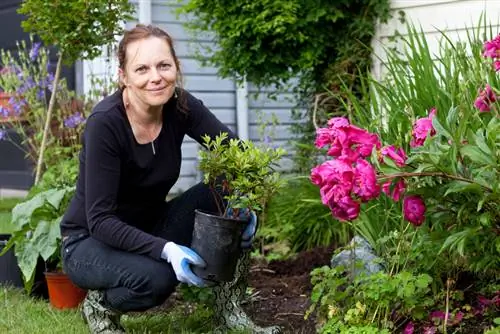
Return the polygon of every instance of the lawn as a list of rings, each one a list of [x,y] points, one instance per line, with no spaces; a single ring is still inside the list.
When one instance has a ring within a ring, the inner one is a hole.
[[[42,334],[55,334],[59,333],[64,334],[70,333],[75,334],[88,334],[88,330],[78,310],[62,310],[54,309],[47,301],[30,298],[22,291],[10,288],[0,287],[0,334],[29,334],[33,333]],[[180,304],[172,309],[151,311],[141,314],[125,315],[122,322],[128,333],[202,333],[211,331],[210,311],[200,306],[192,305],[188,306]]]
[[[6,234],[10,233],[11,229],[10,224],[11,213],[12,209],[18,202],[22,200],[23,199],[15,198],[6,198],[4,199],[0,199],[0,234]]]

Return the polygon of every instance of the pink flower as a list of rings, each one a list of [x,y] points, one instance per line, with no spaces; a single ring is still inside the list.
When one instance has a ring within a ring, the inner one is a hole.
[[[337,219],[341,221],[348,221],[356,219],[358,217],[360,209],[360,204],[349,196],[344,196],[338,200],[329,202],[329,206],[332,212],[332,215]]]
[[[316,136],[315,145],[317,148],[321,148],[331,143],[332,140],[330,136],[330,130],[326,128],[318,128],[316,131]]]
[[[311,179],[312,183],[320,186],[320,192],[323,204],[327,204],[333,200],[336,201],[345,196],[349,195],[352,188],[353,170],[350,163],[341,158],[329,160],[316,167],[311,170]]]
[[[336,117],[328,120],[328,128],[321,128],[316,131],[317,134],[315,142],[316,147],[320,148],[330,144],[327,155],[334,157],[342,157],[354,163],[359,157],[366,157],[370,155],[374,147],[380,148],[380,141],[377,135],[352,125],[349,122],[346,117]]]
[[[407,158],[406,154],[402,148],[397,149],[392,145],[389,146],[386,146],[381,149],[381,152],[382,156],[386,156],[392,159],[398,167],[404,167],[406,164],[406,160]]]
[[[382,189],[382,190],[386,195],[390,196],[393,200],[397,202],[400,200],[401,196],[405,191],[405,183],[404,179],[399,179],[394,185],[394,186],[391,194],[390,189],[392,181],[387,182],[383,184]]]
[[[484,57],[495,58],[500,58],[500,33],[498,36],[491,40],[484,43],[483,50],[483,55]]]
[[[413,126],[412,134],[413,138],[410,143],[410,147],[418,147],[423,145],[425,141],[428,136],[435,136],[436,132],[432,124],[432,120],[436,113],[436,109],[432,108],[430,112],[428,117],[418,119]]]
[[[474,106],[481,112],[489,112],[491,109],[491,104],[495,102],[497,99],[494,92],[489,84],[486,84],[485,88],[481,91],[479,92],[479,96],[475,99]]]
[[[436,327],[432,326],[427,326],[429,327],[424,327],[423,330],[423,334],[435,334],[436,332]]]
[[[366,130],[351,125],[348,129],[347,133],[349,137],[351,145],[355,145],[359,154],[363,157],[370,156],[372,152],[374,147],[378,149],[382,146],[381,145],[378,135],[370,133]]]
[[[353,186],[353,193],[356,195],[364,202],[368,201],[375,198],[379,196],[380,192],[380,187],[377,182],[376,173],[374,167],[364,159],[359,159],[356,164],[354,171]]]
[[[493,65],[496,72],[500,71],[500,60],[496,60]]]
[[[425,219],[425,211],[426,209],[425,204],[421,197],[414,195],[406,196],[403,201],[403,210],[404,218],[409,222],[415,226],[421,226]]]
[[[408,322],[404,329],[403,334],[413,334],[414,332],[414,326],[413,322],[409,321],[411,322]]]
[[[331,128],[341,128],[346,127],[350,125],[350,123],[348,119],[344,117],[333,117],[335,118],[331,118],[327,123],[328,127]]]

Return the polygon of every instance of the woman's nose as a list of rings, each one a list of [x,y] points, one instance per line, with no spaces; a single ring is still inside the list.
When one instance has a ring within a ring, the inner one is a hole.
[[[150,81],[155,82],[157,82],[161,80],[161,76],[158,70],[154,68],[153,68],[151,72],[150,72],[151,74]]]

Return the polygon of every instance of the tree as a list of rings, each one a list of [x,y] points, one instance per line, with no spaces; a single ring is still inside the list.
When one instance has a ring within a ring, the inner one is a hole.
[[[37,34],[46,45],[55,45],[58,49],[58,60],[52,88],[52,92],[46,115],[44,131],[36,168],[35,185],[40,180],[43,161],[43,157],[55,102],[55,98],[61,72],[62,62],[70,64],[79,59],[93,59],[100,55],[102,46],[113,42],[116,35],[122,33],[122,23],[132,18],[133,7],[127,0],[24,0],[18,12],[28,17],[21,23],[25,31]]]

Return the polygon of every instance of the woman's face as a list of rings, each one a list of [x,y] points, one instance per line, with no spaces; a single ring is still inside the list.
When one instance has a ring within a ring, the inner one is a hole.
[[[176,64],[167,41],[157,37],[151,37],[140,40],[128,44],[126,52],[126,62],[123,70],[119,70],[122,81],[126,86],[129,96],[147,108],[165,104],[173,95],[178,71]]]

